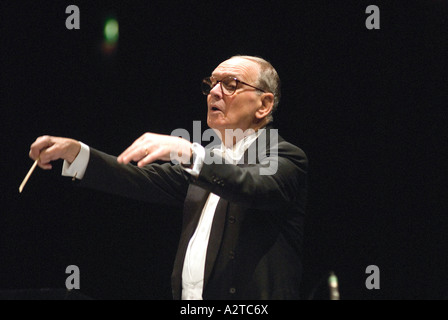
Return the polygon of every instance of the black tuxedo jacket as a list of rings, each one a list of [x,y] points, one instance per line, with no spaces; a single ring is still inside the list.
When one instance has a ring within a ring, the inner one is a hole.
[[[278,137],[278,143],[269,140],[271,130],[267,130],[267,143],[258,143],[260,138],[249,147],[239,165],[210,163],[215,156],[211,150],[206,150],[206,160],[198,178],[192,178],[181,166],[169,163],[159,164],[151,164],[143,168],[139,168],[133,165],[122,165],[117,163],[116,158],[91,148],[90,160],[84,177],[80,184],[84,186],[124,196],[156,203],[183,205],[183,221],[182,232],[172,274],[172,291],[174,299],[180,299],[182,290],[182,271],[185,256],[190,239],[196,229],[205,203],[210,192],[221,197],[215,212],[206,258],[203,295],[203,299],[300,299],[299,288],[301,277],[301,252],[307,185],[306,179],[307,167],[307,158],[302,150]],[[260,168],[266,168],[267,160],[272,168],[276,168],[274,175],[260,175]],[[248,156],[250,152],[257,155],[254,161],[249,161]]]

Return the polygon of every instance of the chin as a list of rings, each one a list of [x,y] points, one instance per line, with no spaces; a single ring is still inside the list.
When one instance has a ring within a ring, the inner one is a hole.
[[[210,116],[207,120],[207,124],[210,128],[215,129],[221,129],[226,127],[226,125],[224,121],[220,121],[216,119],[210,119]]]

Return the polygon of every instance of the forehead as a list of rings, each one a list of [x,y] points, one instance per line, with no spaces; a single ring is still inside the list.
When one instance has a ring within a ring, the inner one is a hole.
[[[233,58],[223,62],[213,71],[212,76],[217,77],[215,78],[220,78],[224,76],[234,76],[241,80],[248,81],[253,81],[257,80],[258,76],[259,68],[257,63],[247,59],[241,58]]]

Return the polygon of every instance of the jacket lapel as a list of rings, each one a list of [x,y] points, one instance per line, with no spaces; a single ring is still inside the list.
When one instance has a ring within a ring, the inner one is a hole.
[[[182,231],[172,273],[172,291],[174,299],[180,299],[182,291],[182,272],[187,249],[191,238],[193,235],[199,222],[203,208],[206,202],[210,192],[197,186],[190,184],[184,205]]]
[[[212,272],[214,268],[215,262],[219,252],[224,231],[227,213],[228,201],[221,198],[218,203],[216,208],[209,240],[207,251],[205,267],[204,282],[204,291]]]

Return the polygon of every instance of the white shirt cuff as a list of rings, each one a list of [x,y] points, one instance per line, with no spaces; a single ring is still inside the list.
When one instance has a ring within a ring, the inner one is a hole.
[[[197,178],[199,175],[204,163],[205,155],[205,148],[199,144],[197,143],[193,143],[192,148],[194,162],[193,163],[193,167],[191,168],[187,168],[183,167],[185,171],[186,171],[193,176]]]
[[[65,159],[64,161],[62,171],[62,176],[72,177],[81,180],[84,176],[85,172],[87,168],[90,157],[90,147],[80,141],[81,147],[80,152],[73,162],[70,165]]]

